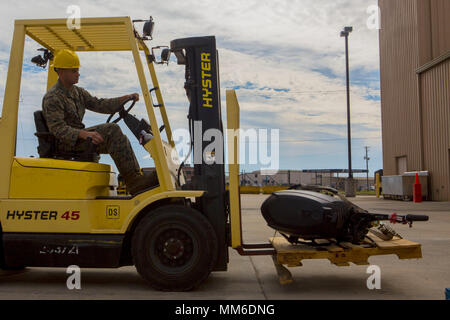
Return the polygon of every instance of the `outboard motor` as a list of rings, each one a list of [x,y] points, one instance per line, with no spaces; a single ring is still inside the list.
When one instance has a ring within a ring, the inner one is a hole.
[[[351,207],[346,203],[340,199],[314,191],[296,190],[286,190],[273,193],[262,205],[261,209],[262,214],[269,226],[283,234],[288,235],[293,242],[299,238],[306,240],[311,240],[321,238],[341,238],[346,235],[344,233],[345,226],[352,212]]]
[[[412,225],[412,221],[428,221],[428,215],[412,215],[382,214],[370,213],[358,207],[339,194],[335,197],[318,192],[306,190],[282,190],[274,193],[265,200],[261,207],[262,214],[269,226],[278,231],[292,244],[303,242],[299,239],[307,240],[324,239],[334,239],[338,241],[348,241],[357,244],[363,241],[375,221],[388,220],[392,223],[400,223]],[[326,188],[321,188],[328,191]]]

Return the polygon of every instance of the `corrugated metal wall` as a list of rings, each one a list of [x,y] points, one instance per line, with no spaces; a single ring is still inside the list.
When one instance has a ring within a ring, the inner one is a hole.
[[[422,106],[422,117],[424,148],[424,166],[431,174],[431,196],[433,200],[450,200],[450,170],[449,166],[450,136],[450,59],[447,60],[428,70],[420,75]]]
[[[396,157],[407,156],[407,170],[420,170],[420,144],[418,89],[416,70],[419,66],[418,43],[417,9],[416,0],[380,0],[379,4],[381,11],[380,52],[381,104],[382,116],[383,167],[385,175],[397,175]]]
[[[437,58],[439,56],[444,54],[450,50],[450,0],[433,0],[430,2],[431,8],[431,18],[432,48],[433,58]]]
[[[381,103],[382,117],[383,153],[384,175],[398,175],[396,160],[403,156],[407,157],[407,171],[420,170],[427,170],[431,172],[430,196],[434,200],[450,200],[450,57],[430,67],[430,62],[439,57],[446,57],[450,51],[450,0],[378,0],[381,11],[380,49]],[[420,73],[415,72],[422,66]]]

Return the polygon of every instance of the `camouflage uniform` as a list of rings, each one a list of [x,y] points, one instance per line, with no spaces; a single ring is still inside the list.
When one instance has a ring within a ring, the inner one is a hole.
[[[123,134],[119,126],[113,123],[107,123],[94,126],[86,129],[82,121],[86,109],[99,113],[110,114],[120,110],[120,98],[104,99],[99,99],[90,95],[87,91],[80,87],[74,86],[70,89],[65,88],[59,79],[58,82],[48,91],[44,97],[42,106],[45,119],[50,132],[58,139],[58,148],[63,151],[83,151],[87,149],[88,145],[88,141],[77,138],[81,129],[88,131],[96,131],[103,137],[104,141],[96,146],[98,153],[105,154],[110,154],[122,176],[126,177],[139,174],[140,168],[128,138]]]

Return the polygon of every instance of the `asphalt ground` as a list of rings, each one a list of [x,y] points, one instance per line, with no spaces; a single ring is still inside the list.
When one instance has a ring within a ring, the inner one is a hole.
[[[380,199],[370,196],[358,196],[352,200],[359,206],[376,213],[423,214],[429,215],[431,221],[415,223],[412,229],[405,225],[395,225],[394,229],[405,238],[422,244],[423,259],[401,260],[394,255],[370,257],[369,262],[380,267],[381,275],[381,288],[369,290],[366,282],[371,274],[367,273],[368,266],[337,267],[326,260],[304,260],[302,267],[289,268],[294,280],[292,284],[284,285],[280,284],[271,256],[240,256],[234,249],[229,249],[230,260],[227,272],[214,272],[196,291],[186,292],[161,292],[154,290],[139,276],[134,267],[123,267],[119,269],[81,269],[81,289],[68,290],[66,283],[69,276],[63,268],[27,268],[21,271],[0,271],[0,299],[33,299],[37,300],[56,299],[84,299],[88,300],[105,299],[123,299],[129,300],[151,299],[189,300],[191,299],[238,300],[340,299],[348,300],[357,299],[398,299],[405,300],[414,299],[445,300],[444,288],[450,288],[450,202],[428,202],[418,203]],[[270,237],[274,236],[274,230],[268,227],[260,213],[259,208],[267,195],[242,195],[242,213],[244,242],[265,242]]]

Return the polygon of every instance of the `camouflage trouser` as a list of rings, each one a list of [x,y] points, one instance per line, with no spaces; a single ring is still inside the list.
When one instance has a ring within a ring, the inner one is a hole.
[[[109,154],[114,161],[120,174],[125,177],[140,173],[140,167],[130,143],[126,135],[123,134],[119,126],[114,123],[106,123],[83,129],[87,131],[97,131],[102,136],[104,141],[96,146],[97,153],[102,154]],[[70,151],[82,152],[88,149],[88,141],[84,140],[78,139],[75,146]]]

